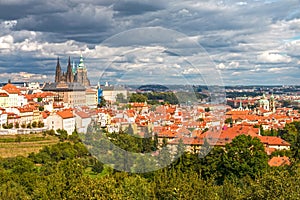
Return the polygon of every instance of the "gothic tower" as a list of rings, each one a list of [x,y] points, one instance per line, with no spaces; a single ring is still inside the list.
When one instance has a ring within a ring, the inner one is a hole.
[[[90,86],[90,82],[87,76],[87,70],[83,61],[83,59],[82,55],[81,55],[79,64],[77,68],[76,74],[74,80],[74,82],[76,82],[80,83],[84,86]]]
[[[55,82],[57,83],[61,81],[61,68],[59,60],[59,56],[57,59],[56,71],[55,76]]]
[[[69,56],[67,69],[66,76],[66,82],[70,82],[70,83],[74,82],[74,76],[72,70],[71,61]]]
[[[276,112],[275,103],[275,99],[273,93],[270,98],[270,112],[271,110],[274,114]]]

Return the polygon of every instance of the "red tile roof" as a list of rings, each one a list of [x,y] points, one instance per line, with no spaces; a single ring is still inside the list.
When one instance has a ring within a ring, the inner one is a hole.
[[[270,145],[274,145],[278,146],[276,145],[283,146],[290,146],[290,144],[284,140],[278,137],[274,136],[257,136],[260,140],[262,143]]]
[[[7,84],[1,88],[10,94],[20,94],[20,89],[18,88],[14,85],[10,83]]]
[[[82,111],[78,111],[74,113],[76,113],[76,115],[77,115],[81,118],[89,118],[90,117],[89,114]]]
[[[8,97],[9,95],[7,93],[3,92],[1,94],[0,92],[0,97]]]
[[[288,157],[284,156],[282,157],[275,157],[271,158],[268,162],[269,166],[273,167],[277,167],[285,165],[290,165],[290,161]]]
[[[60,117],[64,119],[73,118],[74,117],[73,113],[69,108],[68,110],[58,111],[57,113]]]

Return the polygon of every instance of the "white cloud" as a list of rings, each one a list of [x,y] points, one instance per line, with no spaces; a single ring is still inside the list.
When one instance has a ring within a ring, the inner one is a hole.
[[[289,71],[290,70],[294,71],[296,69],[293,67],[274,67],[269,69],[266,71],[273,73],[280,73],[285,72],[285,73]]]
[[[276,52],[271,52],[267,51],[257,56],[257,58],[258,62],[267,63],[288,63],[292,61],[291,57],[287,55],[283,55]]]
[[[217,64],[217,69],[223,70],[226,69],[235,69],[239,68],[240,64],[239,62],[235,61],[231,61],[227,66],[223,63],[221,63]]]
[[[226,68],[225,64],[223,63],[221,63],[217,65],[217,68],[221,70]]]
[[[236,76],[241,74],[241,72],[234,72],[233,71],[232,76]]]
[[[49,78],[53,78],[43,74],[37,74],[24,72],[20,72],[18,73],[1,73],[0,75],[0,79],[2,82],[6,82],[9,79],[14,82],[23,82],[38,81],[40,82],[49,81]]]
[[[202,55],[198,54],[197,49],[190,48],[191,44],[200,44],[217,65],[217,69],[221,70],[226,80],[232,83],[256,81],[258,76],[252,76],[258,74],[264,77],[279,76],[282,72],[293,75],[289,67],[295,67],[299,66],[300,48],[299,35],[300,31],[299,6],[299,0],[280,0],[272,1],[266,5],[263,1],[252,1],[248,0],[236,1],[230,0],[222,1],[216,0],[204,1],[188,0],[184,1],[172,0],[165,2],[148,0],[145,4],[135,1],[119,0],[120,5],[136,5],[127,10],[122,7],[114,7],[115,1],[104,0],[100,2],[93,0],[83,1],[73,0],[67,1],[57,0],[53,2],[41,1],[37,2],[32,0],[28,1],[13,0],[13,1],[1,1],[0,14],[0,53],[3,58],[0,63],[5,68],[0,71],[27,71],[39,69],[44,65],[56,65],[48,60],[58,56],[66,58],[70,56],[77,57],[82,53],[88,62],[89,72],[95,72],[105,68],[102,64],[117,59],[114,61],[133,63],[133,69],[146,67],[145,71],[153,68],[145,66],[146,63],[159,66],[165,65],[191,76],[195,71],[184,64],[184,59],[198,61]],[[129,35],[122,39],[123,43],[115,46],[109,46],[107,42],[100,46],[100,42],[118,33],[135,28],[159,26],[180,32],[189,36],[174,48],[183,48],[180,55],[165,55],[163,47],[156,46],[140,51],[136,49],[129,49],[120,45],[128,43],[139,42],[146,46],[151,43],[153,38],[163,41],[169,41],[169,35],[155,35],[146,39],[139,35]],[[118,64],[115,70],[126,70],[126,65]],[[207,61],[198,65],[200,69],[210,66]],[[160,73],[166,73],[169,68],[165,67]],[[132,58],[130,50],[137,51]],[[115,76],[115,73],[108,73],[108,76]],[[263,80],[277,80],[275,77]],[[135,41],[141,37],[145,40]],[[21,58],[21,62],[15,62]],[[51,72],[47,70],[48,76]]]

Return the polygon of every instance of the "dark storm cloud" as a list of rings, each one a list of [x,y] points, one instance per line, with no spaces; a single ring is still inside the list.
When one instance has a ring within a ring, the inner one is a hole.
[[[32,0],[28,1],[13,1],[11,2],[7,1],[6,3],[0,2],[0,19],[7,20],[11,20],[20,19],[24,18],[28,16],[37,16],[52,13],[50,14],[58,13],[66,11],[68,7],[64,1],[37,1]]]
[[[81,5],[71,8],[65,12],[61,13],[53,13],[37,15],[31,15],[26,17],[19,20],[17,26],[14,28],[17,30],[23,30],[25,29],[35,31],[48,32],[63,33],[70,34],[74,33],[75,34],[103,31],[111,25],[111,13],[106,8],[102,7],[95,7],[92,5],[87,5],[81,4]]]
[[[117,15],[139,15],[148,12],[158,11],[159,10],[164,9],[165,6],[163,2],[162,4],[162,1],[136,1],[127,1],[121,0],[123,1],[117,1],[113,6],[113,8],[116,12],[117,10]]]
[[[290,69],[299,68],[300,46],[299,38],[300,30],[300,7],[299,0],[245,0],[240,2],[233,0],[210,0],[206,1],[190,0],[171,0],[167,1],[157,0],[88,0],[84,1],[76,0],[55,0],[49,1],[25,0],[0,0],[0,51],[1,55],[0,72],[11,72],[26,71],[32,73],[36,71],[42,71],[49,75],[53,73],[53,67],[56,63],[55,59],[57,55],[71,54],[76,55],[83,51],[90,53],[96,48],[98,44],[116,34],[136,28],[145,27],[162,27],[178,31],[188,36],[204,48],[223,73],[226,81],[230,83],[247,82],[265,77],[265,81],[279,80],[280,72],[284,75],[287,82],[289,77],[299,78],[298,74],[292,73]],[[122,41],[114,40],[118,45],[110,45],[111,49],[132,43],[134,39],[142,39],[138,44],[148,45],[153,44],[153,40],[137,35],[128,34],[128,39],[121,38]],[[186,49],[184,56],[195,56],[197,51],[188,48],[189,42],[185,46],[180,44],[173,48]],[[174,57],[179,55],[174,49],[168,49],[164,52],[165,56]],[[157,33],[156,37],[166,42],[169,35],[161,35]],[[117,78],[117,71],[107,73]],[[99,56],[111,54],[105,52],[99,52]],[[12,26],[5,25],[13,20]],[[97,65],[96,61],[91,65]]]

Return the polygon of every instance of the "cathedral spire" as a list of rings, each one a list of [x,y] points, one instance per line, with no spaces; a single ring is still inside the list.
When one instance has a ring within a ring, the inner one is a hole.
[[[72,68],[73,75],[77,74],[76,73],[77,68],[75,63],[73,59]]]
[[[66,81],[69,82],[73,82],[74,78],[72,70],[72,67],[70,58],[69,56],[67,69],[66,76]]]
[[[55,82],[60,82],[61,78],[61,68],[59,58],[58,56],[57,59],[56,71],[55,78]]]

